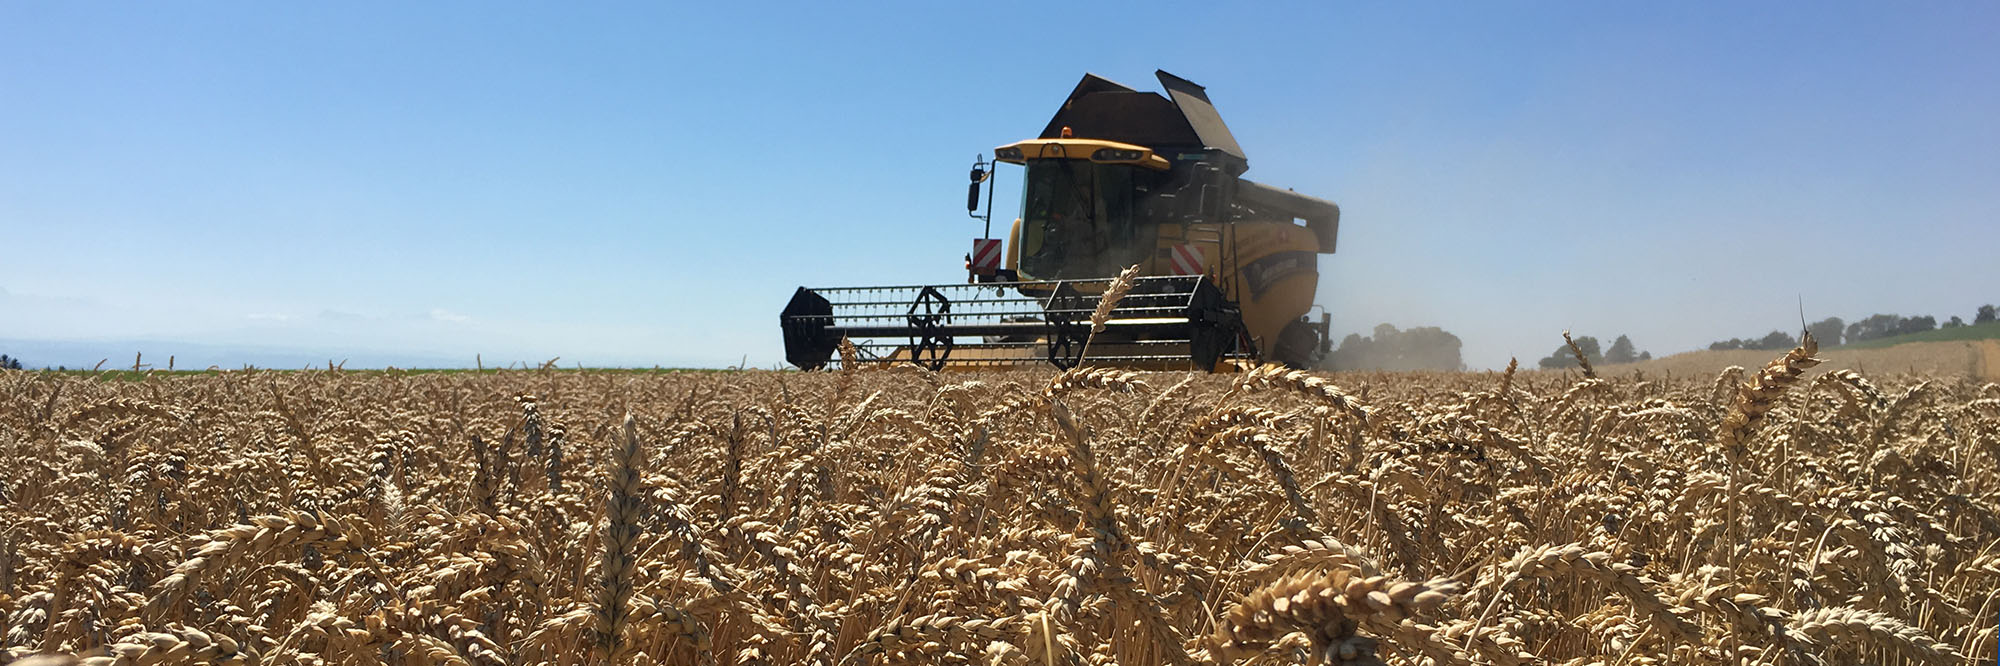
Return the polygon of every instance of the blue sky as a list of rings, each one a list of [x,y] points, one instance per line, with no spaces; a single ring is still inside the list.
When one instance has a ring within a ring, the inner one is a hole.
[[[2000,6],[1989,3],[1640,3],[1296,4],[933,3],[667,7],[636,3],[203,3],[198,5],[13,2],[0,6],[0,340],[175,340],[375,355],[614,365],[775,365],[783,357],[775,317],[794,286],[963,281],[961,256],[981,229],[962,214],[964,173],[974,155],[1036,133],[1084,71],[1150,90],[1156,67],[1204,84],[1251,159],[1250,179],[1336,200],[1345,210],[1340,253],[1322,259],[1320,301],[1336,315],[1336,333],[1434,324],[1460,335],[1473,368],[1547,355],[1564,329],[1607,338],[1624,332],[1658,355],[1795,325],[1801,298],[1811,319],[1889,312],[1967,317],[2000,294],[2000,45]],[[1012,217],[1014,171],[1002,172],[1001,214]]]

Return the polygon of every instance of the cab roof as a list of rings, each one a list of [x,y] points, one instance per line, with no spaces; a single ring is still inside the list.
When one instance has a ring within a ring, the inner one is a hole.
[[[1207,96],[1204,87],[1158,69],[1155,74],[1168,94],[1142,92],[1093,74],[1086,74],[1040,134],[1041,139],[1062,139],[1062,128],[1070,128],[1074,136],[1113,141],[1162,150],[1170,148],[1219,150],[1247,163],[1247,157]]]

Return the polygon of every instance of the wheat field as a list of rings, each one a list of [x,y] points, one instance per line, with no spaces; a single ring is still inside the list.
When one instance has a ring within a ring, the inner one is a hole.
[[[558,371],[488,373],[224,372],[113,381],[53,373],[0,372],[0,601],[5,661],[44,664],[1125,664],[1991,664],[2000,605],[2000,386],[1944,376],[1867,376],[1821,366],[1803,347],[1764,366],[1697,380],[1545,373],[1319,375],[1268,367],[1233,375],[1087,370],[936,374],[921,370],[651,374]]]

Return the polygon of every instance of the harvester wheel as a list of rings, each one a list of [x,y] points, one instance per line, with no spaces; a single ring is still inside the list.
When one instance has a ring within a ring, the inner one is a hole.
[[[942,370],[954,346],[954,339],[943,331],[944,324],[948,323],[951,310],[951,302],[933,287],[925,287],[910,307],[906,320],[913,333],[910,342],[910,361],[934,371]]]
[[[1320,351],[1322,347],[1319,332],[1315,327],[1303,320],[1289,322],[1280,333],[1273,349],[1273,355],[1276,360],[1293,369],[1310,369],[1317,365],[1322,359]]]
[[[1044,303],[1046,320],[1050,326],[1046,336],[1047,358],[1052,365],[1066,370],[1080,365],[1090,332],[1087,320],[1082,313],[1095,308],[1096,302],[1078,293],[1074,286],[1068,283],[1062,283],[1057,286]]]

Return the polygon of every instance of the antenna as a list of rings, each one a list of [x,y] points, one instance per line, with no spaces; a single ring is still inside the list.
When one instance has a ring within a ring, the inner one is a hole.
[[[1803,334],[1810,332],[1806,322],[1806,318],[1803,312],[1803,300],[1802,293],[1797,295],[1798,301],[1798,312],[1802,335],[1800,339],[1803,342]]]

